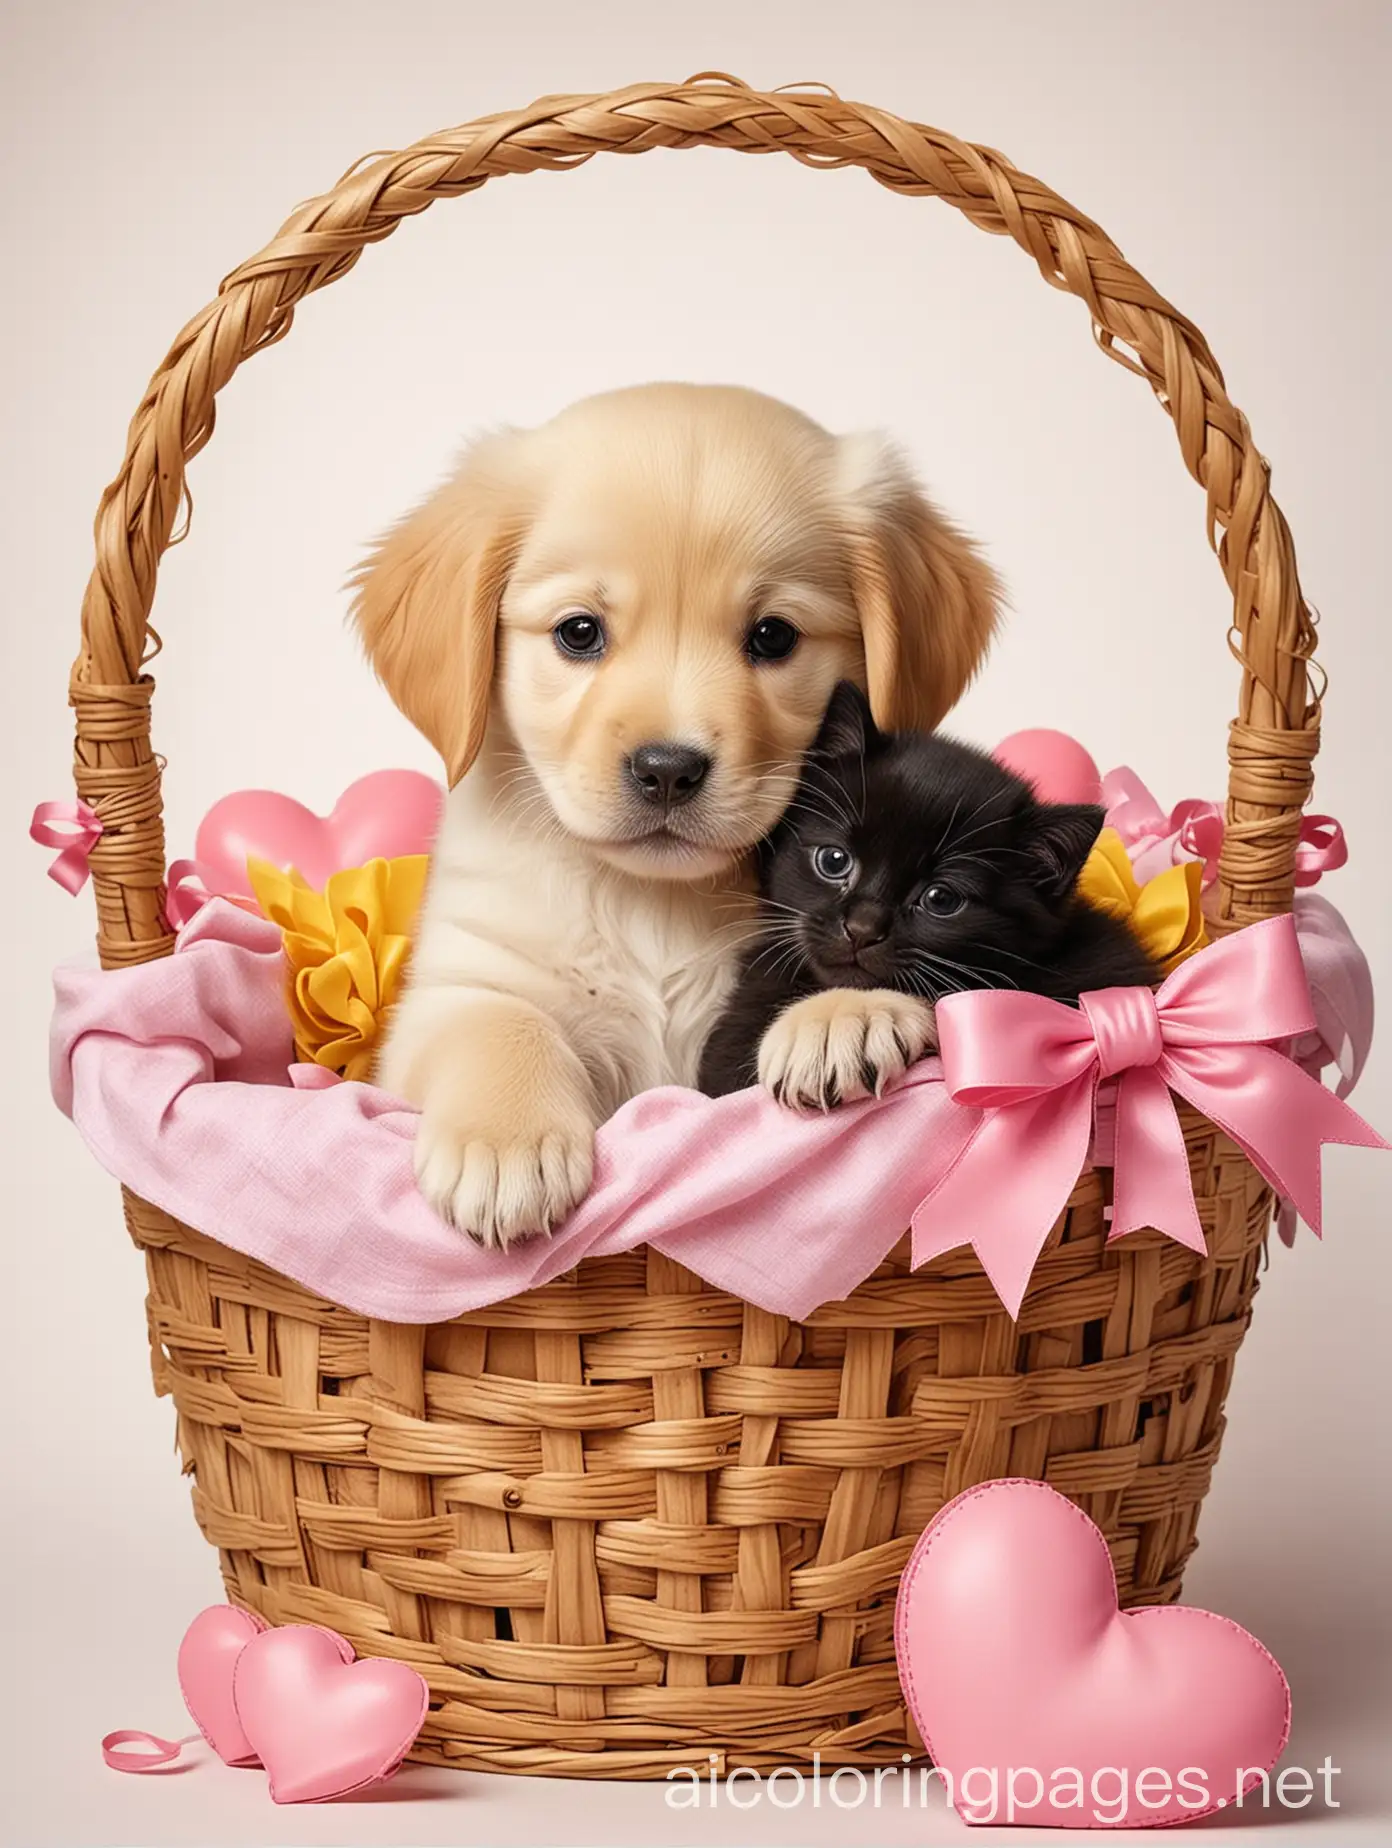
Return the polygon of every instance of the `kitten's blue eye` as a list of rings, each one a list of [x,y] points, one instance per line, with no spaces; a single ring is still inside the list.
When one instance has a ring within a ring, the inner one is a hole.
[[[937,918],[947,918],[957,915],[966,907],[966,898],[954,888],[940,882],[935,882],[924,891],[918,902],[921,909]]]
[[[558,650],[572,659],[596,659],[604,653],[605,637],[603,626],[598,618],[585,611],[578,611],[561,620],[551,631]]]
[[[856,864],[854,858],[846,849],[834,846],[822,846],[815,850],[812,857],[813,868],[817,875],[826,882],[834,884],[846,884],[854,874]]]

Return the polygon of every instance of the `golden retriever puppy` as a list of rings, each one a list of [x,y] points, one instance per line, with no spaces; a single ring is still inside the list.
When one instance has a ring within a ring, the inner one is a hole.
[[[397,704],[442,754],[451,785],[407,985],[380,1055],[378,1082],[421,1107],[415,1166],[424,1195],[446,1219],[491,1246],[551,1228],[588,1190],[595,1128],[628,1098],[657,1084],[691,1084],[754,913],[749,852],[782,814],[834,683],[849,676],[866,687],[881,725],[932,727],[952,704],[980,661],[996,620],[995,580],[972,546],[929,502],[882,439],[834,436],[794,410],[749,390],[664,384],[613,392],[574,405],[541,428],[490,435],[471,447],[454,477],[385,537],[356,576],[355,616],[373,664]],[[913,1054],[927,1046],[932,1017],[899,1023]],[[856,998],[914,1015],[904,996]]]

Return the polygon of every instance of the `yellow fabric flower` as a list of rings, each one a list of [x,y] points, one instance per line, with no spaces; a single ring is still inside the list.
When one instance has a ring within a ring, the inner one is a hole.
[[[311,887],[297,871],[286,872],[256,858],[248,861],[249,880],[264,915],[281,928],[290,972],[288,995],[298,1059],[326,1066],[350,1079],[368,1080],[373,1054],[388,1013],[400,991],[429,863],[427,855],[375,860],[363,866],[332,874],[322,892]]]
[[[1137,883],[1124,842],[1114,829],[1103,829],[1085,864],[1078,884],[1079,895],[1101,911],[1126,922],[1166,976],[1179,964],[1208,943],[1201,903],[1203,865],[1198,861],[1170,867],[1142,886]]]

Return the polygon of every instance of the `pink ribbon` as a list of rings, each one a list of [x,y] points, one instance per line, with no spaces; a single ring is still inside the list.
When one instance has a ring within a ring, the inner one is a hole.
[[[144,1773],[159,1770],[179,1758],[182,1748],[189,1740],[171,1741],[141,1730],[122,1729],[105,1735],[101,1742],[102,1755],[107,1767],[117,1771],[131,1773]],[[140,1750],[121,1750],[129,1746],[147,1748]]]
[[[1348,849],[1341,825],[1334,818],[1323,815],[1305,815],[1302,821],[1295,859],[1295,886],[1307,889],[1316,884],[1324,871],[1337,869],[1348,862]]]
[[[1320,1148],[1327,1142],[1372,1147],[1388,1146],[1360,1117],[1272,1045],[1313,1031],[1315,1019],[1293,920],[1283,915],[1233,933],[1179,966],[1158,991],[1118,987],[1083,995],[1080,1009],[1016,991],[977,991],[950,996],[938,1005],[938,1023],[946,1088],[953,1099],[983,1112],[966,1148],[912,1215],[914,1265],[970,1243],[1006,1308],[1015,1316],[1040,1251],[1087,1160],[1099,1083],[1115,1079],[1114,1206],[1109,1240],[1150,1225],[1199,1253],[1206,1251],[1172,1092],[1184,1098],[1228,1133],[1280,1195],[1289,1200],[1318,1235],[1320,1227]]]
[[[175,931],[182,929],[213,896],[204,883],[202,870],[195,860],[184,858],[171,863],[167,871],[164,910],[166,922]]]
[[[165,919],[171,929],[179,933],[218,894],[212,888],[212,874],[209,868],[196,859],[182,858],[171,862],[166,876]],[[262,914],[254,896],[230,895],[228,902],[256,917]]]
[[[1223,810],[1218,804],[1192,799],[1177,804],[1167,815],[1134,771],[1124,765],[1106,774],[1101,785],[1107,825],[1119,834],[1128,849],[1138,881],[1142,884],[1169,866],[1188,859],[1204,862],[1203,885],[1208,888],[1216,878],[1225,825]],[[1311,814],[1302,818],[1295,864],[1295,884],[1300,887],[1314,886],[1325,872],[1347,863],[1348,849],[1341,825],[1332,817]]]
[[[48,869],[48,876],[74,896],[80,892],[90,876],[89,855],[103,833],[103,826],[95,812],[82,800],[69,802],[49,801],[36,805],[29,828],[30,838],[39,845],[60,850]]]
[[[1347,1098],[1357,1084],[1371,1049],[1375,1012],[1374,984],[1367,960],[1338,909],[1316,892],[1301,892],[1295,897],[1293,914],[1315,1015],[1316,1029],[1290,1043],[1289,1056],[1315,1079],[1330,1065],[1338,1069],[1333,1091],[1341,1099]],[[1297,1216],[1290,1202],[1282,1200],[1278,1206],[1277,1229],[1283,1243],[1292,1245],[1297,1231]]]
[[[91,807],[79,799],[71,802],[50,801],[41,803],[34,810],[29,829],[30,838],[38,844],[60,850],[48,869],[49,876],[74,896],[82,890],[90,875],[90,853],[103,834],[103,825]],[[164,910],[167,923],[176,931],[182,929],[211,897],[200,863],[190,859],[178,859],[169,866]],[[255,908],[249,901],[243,901],[243,908]]]

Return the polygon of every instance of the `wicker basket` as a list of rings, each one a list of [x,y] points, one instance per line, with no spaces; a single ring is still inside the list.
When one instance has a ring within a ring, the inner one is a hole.
[[[946,1497],[998,1474],[1043,1477],[1083,1506],[1108,1536],[1126,1603],[1174,1598],[1221,1435],[1223,1402],[1256,1285],[1272,1203],[1252,1168],[1210,1124],[1184,1119],[1208,1257],[1146,1232],[1105,1247],[1103,1178],[1083,1178],[1039,1263],[1017,1324],[1005,1314],[973,1257],[957,1252],[912,1275],[904,1246],[852,1296],[797,1325],[732,1299],[651,1250],[585,1263],[560,1283],[429,1330],[369,1322],[319,1299],[128,1195],[128,1228],[147,1256],[155,1386],[173,1397],[199,1525],[219,1552],[229,1595],[272,1618],[332,1624],[364,1652],[406,1658],[428,1677],[434,1700],[415,1756],[442,1764],[569,1775],[660,1777],[672,1767],[894,1762],[919,1744],[906,1725],[891,1645],[893,1593],[913,1540]],[[1207,491],[1209,532],[1234,598],[1232,645],[1242,671],[1217,905],[1224,929],[1290,909],[1297,833],[1319,731],[1305,668],[1314,637],[1269,476],[1202,337],[1136,274],[1097,227],[997,154],[812,88],[760,95],[725,77],[543,101],[379,157],[297,212],[176,339],[137,412],[121,472],[102,500],[71,698],[77,712],[76,783],[106,830],[91,859],[106,966],[167,954],[159,763],[149,733],[153,584],[184,496],[185,464],[212,434],[215,394],[245,358],[287,333],[299,298],[337,279],[405,216],[502,174],[571,167],[597,153],[708,145],[746,152],[785,151],[809,166],[854,164],[899,193],[940,197],[1033,255],[1048,282],[1083,298],[1102,350],[1146,380],[1173,420],[1186,466]]]

